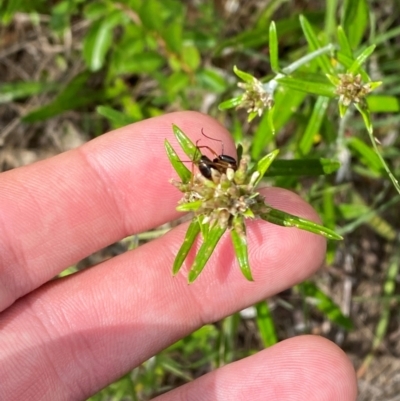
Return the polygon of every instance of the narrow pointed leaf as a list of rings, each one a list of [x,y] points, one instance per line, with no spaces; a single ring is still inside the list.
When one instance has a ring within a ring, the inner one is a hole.
[[[120,127],[134,123],[136,121],[133,118],[120,111],[114,109],[108,106],[99,106],[95,109],[98,114],[103,116],[117,127]]]
[[[263,214],[260,216],[263,220],[279,225],[287,227],[294,227],[320,235],[333,240],[339,240],[343,239],[340,235],[336,234],[333,230],[329,229],[311,221],[273,208],[271,208],[268,212]]]
[[[305,131],[299,143],[298,148],[302,156],[307,155],[310,151],[312,147],[314,140],[315,136],[318,134],[323,120],[329,103],[329,98],[325,97],[319,96],[316,101],[314,106],[313,111],[309,120]]]
[[[391,171],[389,167],[380,152],[377,145],[375,138],[373,134],[373,128],[372,124],[370,120],[370,114],[368,110],[364,107],[359,104],[355,104],[356,107],[361,114],[363,118],[365,124],[373,147],[382,164],[383,167],[387,173],[393,184],[398,193],[400,193],[400,185],[398,180]]]
[[[197,147],[196,146],[189,138],[179,127],[174,124],[173,125],[173,131],[176,138],[179,144],[185,153],[189,158],[189,159],[193,161],[197,161],[201,156],[201,154],[197,151]]]
[[[346,55],[339,51],[339,52],[336,53],[336,57],[340,64],[342,64],[345,68],[347,70],[352,66],[354,62],[354,58],[350,58],[346,56]],[[359,68],[356,74],[360,74],[362,78],[363,82],[369,82],[370,78],[367,72],[366,72],[364,68],[360,67]]]
[[[351,48],[356,49],[361,42],[365,34],[366,30],[368,26],[369,18],[369,7],[366,0],[344,0],[342,8],[342,21],[341,23],[349,41]]]
[[[340,117],[343,118],[345,115],[347,111],[349,106],[344,105],[343,103],[339,102],[338,104]]]
[[[302,14],[300,17],[300,23],[304,34],[312,52],[321,48],[320,43],[311,25],[305,17]],[[332,69],[329,59],[326,55],[321,55],[316,59],[320,67],[324,73],[330,73]]]
[[[208,234],[199,250],[197,254],[193,265],[189,273],[188,278],[189,283],[193,283],[200,274],[205,266],[220,239],[226,230],[226,227],[222,227],[217,224],[209,230]]]
[[[340,162],[334,160],[321,158],[319,159],[300,159],[284,160],[280,159],[273,162],[264,176],[266,177],[285,176],[315,176],[331,174],[337,171],[340,167]]]
[[[279,72],[278,48],[278,43],[276,27],[274,21],[272,21],[269,28],[269,46],[270,62],[272,71],[278,74]]]
[[[218,109],[220,110],[224,110],[236,107],[241,104],[241,103],[243,99],[243,95],[241,95],[234,98],[232,98],[223,102],[218,105]]]
[[[177,206],[176,210],[182,212],[186,212],[195,211],[199,209],[199,207],[201,207],[204,202],[203,200],[198,200],[200,201],[195,201],[187,203],[184,203]]]
[[[339,326],[347,330],[353,330],[353,324],[350,318],[344,315],[337,304],[313,283],[308,281],[307,281],[297,285],[304,297],[313,298],[313,305],[319,310],[330,320],[335,323]]]
[[[253,279],[248,259],[248,249],[247,242],[245,225],[242,217],[236,216],[233,223],[233,228],[231,231],[231,236],[235,251],[236,256],[241,270],[246,279],[253,282]]]
[[[248,115],[247,122],[250,122],[259,115],[257,111],[252,111],[254,112],[250,112]]]
[[[353,58],[353,52],[352,52],[350,44],[346,35],[342,27],[343,26],[338,26],[337,31],[337,35],[340,48],[341,52],[345,55],[350,58]]]
[[[348,70],[348,73],[357,73],[360,68],[367,58],[372,54],[375,49],[376,45],[371,45],[362,52],[356,59],[353,63]]]
[[[330,74],[326,74],[326,76],[332,84],[333,85],[336,87],[340,84],[340,79],[335,75]]]
[[[245,72],[240,70],[235,66],[233,68],[234,73],[245,82],[248,83],[253,83],[255,78],[251,75]]]
[[[400,100],[397,96],[381,95],[371,95],[366,98],[369,111],[373,113],[381,112],[392,113],[400,113]]]
[[[352,137],[347,138],[346,143],[349,149],[358,159],[364,165],[373,172],[379,174],[382,172],[383,167],[378,155],[377,155],[375,150],[371,148],[369,144],[363,140],[355,136],[350,136]]]
[[[251,173],[258,171],[260,175],[259,176],[257,180],[255,181],[254,186],[257,186],[258,184],[261,180],[271,164],[278,154],[279,150],[277,149],[265,156],[257,162],[257,163],[252,169]]]
[[[370,113],[368,109],[364,106],[359,103],[356,103],[355,106],[362,116],[364,123],[367,129],[368,133],[372,134],[373,130],[373,128]]]
[[[209,221],[207,221],[204,215],[201,215],[197,217],[199,224],[201,232],[203,239],[207,238],[208,234],[210,230],[210,225]],[[206,220],[206,222],[204,222],[205,220]]]
[[[256,318],[260,336],[263,342],[265,348],[273,345],[277,343],[278,339],[275,326],[273,317],[272,316],[267,301],[264,300],[256,304],[256,308],[257,314]]]
[[[197,219],[194,219],[190,224],[185,236],[185,238],[180,249],[179,250],[174,262],[173,267],[173,275],[176,275],[179,271],[191,248],[194,242],[200,231],[200,226]]]
[[[11,102],[18,99],[29,97],[39,94],[45,93],[51,91],[59,90],[60,85],[53,83],[37,82],[33,81],[23,82],[19,81],[21,82],[5,83],[0,84],[0,104],[5,103]]]
[[[183,183],[188,183],[190,180],[192,175],[190,171],[183,163],[179,158],[179,157],[168,141],[166,139],[164,143],[167,154],[167,155],[172,165]]]

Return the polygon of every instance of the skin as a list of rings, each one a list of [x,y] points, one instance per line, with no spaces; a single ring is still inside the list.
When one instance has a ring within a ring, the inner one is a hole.
[[[205,324],[222,318],[266,298],[307,278],[318,269],[324,258],[326,243],[322,237],[293,228],[285,228],[257,220],[249,222],[247,226],[251,266],[255,282],[247,282],[237,267],[229,237],[224,236],[203,272],[193,285],[187,285],[187,264],[176,277],[171,277],[171,265],[182,241],[187,224],[175,228],[162,237],[131,251],[106,261],[89,270],[60,279],[52,280],[58,273],[96,251],[133,233],[139,233],[167,222],[180,215],[175,209],[181,194],[169,183],[169,179],[176,176],[165,154],[163,144],[165,137],[178,149],[170,127],[173,122],[195,141],[202,137],[199,129],[225,143],[224,154],[235,155],[234,146],[227,131],[212,118],[194,112],[178,112],[143,121],[106,134],[78,148],[41,162],[0,174],[0,373],[1,400],[83,400],[169,345]],[[346,355],[334,344],[315,336],[299,336],[282,342],[257,354],[226,366],[161,396],[156,400],[266,400],[351,401],[356,399],[356,380],[354,370]],[[318,221],[315,211],[294,193],[278,188],[261,190],[268,203],[287,212]],[[215,149],[219,144],[207,143]]]

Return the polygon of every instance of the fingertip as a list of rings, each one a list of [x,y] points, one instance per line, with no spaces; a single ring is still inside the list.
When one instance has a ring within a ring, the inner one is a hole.
[[[350,360],[343,350],[334,343],[323,337],[312,335],[303,335],[283,341],[277,345],[276,353],[283,351],[281,355],[282,367],[289,369],[294,369],[298,366],[304,365],[304,385],[308,384],[315,389],[314,396],[315,400],[352,401],[357,398],[357,379],[355,370]]]
[[[330,341],[316,336],[301,336],[283,341],[256,354],[216,370],[157,399],[163,401],[180,399],[191,400],[200,399],[198,395],[201,391],[201,399],[238,400],[254,400],[285,401],[296,400],[319,401],[355,401],[357,396],[357,383],[354,369],[349,360],[342,350]]]

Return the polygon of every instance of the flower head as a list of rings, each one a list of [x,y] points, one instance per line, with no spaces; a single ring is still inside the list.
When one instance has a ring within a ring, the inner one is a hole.
[[[352,103],[360,103],[364,98],[367,94],[371,92],[372,88],[370,83],[363,83],[362,80],[361,74],[355,75],[351,73],[347,73],[343,74],[338,74],[339,82],[336,87],[336,94],[339,95],[339,100],[344,106],[348,106]]]
[[[184,211],[189,210],[193,211],[195,215],[201,218],[203,224],[206,223],[212,226],[217,224],[226,229],[232,229],[234,219],[240,217],[244,218],[253,217],[258,217],[259,213],[266,210],[264,199],[255,189],[260,175],[258,171],[249,171],[248,166],[248,158],[245,157],[240,160],[238,168],[236,171],[228,167],[225,172],[220,173],[217,169],[212,169],[212,180],[205,177],[200,173],[195,174],[190,183],[185,183],[174,180],[170,182],[185,194],[179,202],[178,210]]]
[[[278,225],[301,228],[334,239],[342,238],[332,231],[312,222],[273,208],[266,204],[263,197],[257,190],[257,185],[279,152],[276,150],[265,156],[250,168],[248,157],[242,157],[238,164],[228,155],[219,155],[212,161],[199,152],[199,148],[174,124],[173,129],[176,138],[182,148],[194,165],[204,164],[199,172],[195,174],[184,166],[177,154],[166,139],[165,146],[169,159],[182,181],[171,180],[172,184],[180,190],[183,195],[176,210],[184,212],[193,212],[194,216],[190,224],[181,247],[175,259],[172,272],[177,275],[198,235],[202,234],[203,242],[190,269],[188,279],[190,283],[198,277],[225,231],[229,230],[234,247],[239,266],[244,276],[249,280],[253,280],[248,259],[245,219],[250,218],[260,218]],[[229,163],[223,163],[229,156]]]
[[[260,116],[263,114],[264,110],[273,106],[273,102],[272,98],[268,92],[264,88],[262,82],[253,77],[251,82],[239,82],[237,85],[245,91],[241,98],[241,102],[237,106],[237,108],[242,108],[246,109],[249,116],[254,114]]]

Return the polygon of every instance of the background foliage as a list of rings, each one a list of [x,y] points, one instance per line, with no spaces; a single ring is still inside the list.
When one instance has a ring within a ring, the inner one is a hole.
[[[342,53],[359,55],[373,43],[377,47],[364,66],[371,79],[384,82],[367,100],[380,152],[396,178],[400,176],[399,140],[400,46],[400,5],[399,1],[335,0],[318,1],[252,0],[244,2],[229,0],[180,1],[176,0],[63,0],[7,0],[0,3],[0,137],[2,170],[11,169],[74,147],[110,129],[170,111],[192,109],[211,114],[228,127],[234,137],[255,160],[279,147],[280,155],[268,171],[269,183],[297,191],[317,208],[325,225],[345,236],[341,243],[330,243],[325,267],[312,279],[213,325],[208,325],[170,347],[91,399],[144,400],[287,337],[305,333],[321,334],[339,344],[353,360],[360,379],[360,400],[390,400],[399,392],[399,322],[397,289],[399,258],[398,232],[400,224],[398,213],[399,197],[372,147],[362,117],[352,107],[340,120],[337,104],[313,93],[312,87],[304,88],[318,72],[337,68],[328,55],[310,62],[297,77],[303,86],[295,89],[289,81],[276,93],[273,135],[268,113],[248,124],[245,110],[218,111],[218,104],[239,94],[232,69],[234,65],[264,81],[271,79],[279,68],[284,68],[314,50],[313,46],[332,44],[340,47]],[[168,226],[111,246],[72,268],[66,274],[85,267],[162,234]],[[270,24],[273,19],[276,25],[279,61],[270,59]],[[342,166],[324,170],[323,176],[317,166],[338,161]],[[315,37],[304,35],[304,20],[308,22]],[[340,23],[348,39],[348,47],[336,28]],[[297,159],[289,172],[286,159]]]

